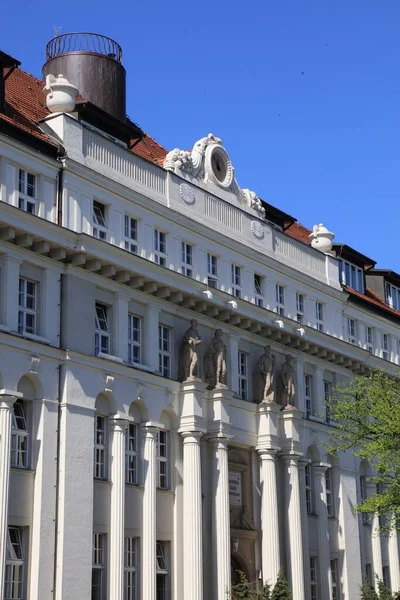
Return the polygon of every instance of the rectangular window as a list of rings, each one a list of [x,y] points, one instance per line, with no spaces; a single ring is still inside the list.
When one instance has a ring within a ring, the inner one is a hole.
[[[339,259],[338,263],[339,265],[339,278],[341,283],[358,291],[364,294],[364,274],[362,269],[346,261]]]
[[[104,600],[105,592],[105,546],[106,548],[105,540],[106,536],[103,534],[95,533],[93,536],[93,546],[92,569],[92,577],[91,600]]]
[[[31,214],[37,214],[37,204],[38,204],[36,191],[37,189],[36,180],[36,176],[24,170],[20,169],[19,172],[19,208]]]
[[[5,600],[21,600],[25,597],[24,592],[24,573],[25,561],[23,543],[23,533],[22,528],[10,526],[7,531],[6,557],[5,574],[5,585],[4,596]]]
[[[284,287],[278,284],[276,284],[276,311],[279,315],[284,316],[285,314],[285,292]]]
[[[138,484],[138,453],[139,444],[138,425],[133,423],[129,423],[125,435],[125,482],[134,485]]]
[[[327,512],[329,517],[334,517],[333,491],[332,473],[332,469],[328,468],[326,471],[325,475],[326,489],[326,498]]]
[[[156,229],[154,231],[154,262],[162,266],[166,267],[167,251],[167,246],[166,233],[165,233]]]
[[[372,565],[369,563],[368,562],[365,566],[366,572],[366,577],[369,582],[373,585],[374,581],[373,582],[372,569]]]
[[[328,381],[324,381],[324,390],[325,412],[325,419],[327,423],[330,423],[330,401],[332,394],[332,383]]]
[[[130,314],[128,316],[128,360],[129,364],[141,364],[142,344],[142,320],[140,317]]]
[[[313,514],[313,509],[312,486],[312,467],[308,463],[305,467],[305,488],[306,502],[307,514]]]
[[[207,253],[207,267],[208,283],[208,287],[216,288],[218,283],[218,261],[217,256],[213,255],[214,254]]]
[[[400,311],[400,289],[386,282],[385,289],[386,303],[391,307],[399,311]]]
[[[324,307],[323,303],[317,301],[316,304],[316,329],[322,332],[324,331]]]
[[[159,325],[159,371],[162,377],[169,378],[171,377],[171,329],[163,325]]]
[[[248,356],[246,353],[239,351],[238,354],[238,373],[239,377],[238,381],[239,387],[239,394],[242,400],[248,400]]]
[[[138,596],[138,554],[139,556],[138,547],[139,539],[131,536],[125,536],[124,561],[124,600],[137,600]]]
[[[98,201],[93,201],[93,226],[92,233],[93,231],[93,236],[99,239],[106,240],[107,238],[106,206]]]
[[[389,335],[384,333],[382,335],[382,358],[385,360],[389,361],[390,359],[389,339]]]
[[[181,242],[181,253],[182,269],[182,273],[188,277],[193,277],[193,246],[185,242]]]
[[[20,400],[15,401],[13,406],[12,421],[11,455],[11,466],[19,468],[28,468],[28,440],[29,442],[28,430],[24,412],[24,403]]]
[[[310,557],[310,576],[311,596],[311,600],[318,600],[318,591],[317,568],[317,558],[315,557]]]
[[[156,553],[157,563],[156,596],[157,600],[169,600],[170,596],[169,591],[169,582],[168,561],[169,557],[168,546],[168,542],[161,541],[157,541],[156,548]]]
[[[356,336],[356,323],[355,319],[348,318],[347,321],[347,336],[348,342],[355,345],[357,343]]]
[[[27,279],[21,278],[19,280],[19,298],[18,321],[18,333],[23,334],[37,334],[37,283]]]
[[[255,273],[254,276],[254,286],[255,304],[258,306],[263,307],[264,303],[264,278],[260,275]]]
[[[125,214],[124,223],[124,234],[125,240],[124,245],[126,250],[136,255],[138,250],[137,245],[137,220]]]
[[[332,594],[332,600],[340,600],[340,590],[338,574],[338,562],[336,559],[330,561],[331,574]]]
[[[373,353],[373,331],[372,327],[368,326],[366,326],[365,331],[365,338],[366,348],[369,352]]]
[[[168,432],[163,430],[159,430],[157,438],[157,453],[158,475],[158,487],[162,489],[168,489],[169,485],[168,476]]]
[[[231,264],[231,275],[232,291],[232,295],[239,298],[241,297],[241,267],[237,265],[233,264]]]
[[[298,323],[304,324],[305,322],[305,300],[304,295],[300,293],[296,293],[296,319]]]
[[[100,353],[110,354],[110,330],[108,322],[108,307],[100,303],[96,303],[95,308],[95,354],[96,356]]]
[[[383,566],[383,572],[382,570],[383,576],[383,582],[385,586],[389,589],[391,589],[390,573],[390,569],[389,566]]]
[[[365,476],[360,476],[360,500],[361,502],[366,499],[367,495],[366,486],[366,480]],[[362,521],[365,525],[369,523],[369,518],[368,513],[363,512],[361,513],[362,519]]]
[[[106,479],[106,472],[107,428],[107,421],[105,416],[95,416],[94,423],[94,478],[99,479]]]
[[[304,385],[305,401],[306,417],[309,418],[312,413],[312,376],[308,374],[304,374]]]

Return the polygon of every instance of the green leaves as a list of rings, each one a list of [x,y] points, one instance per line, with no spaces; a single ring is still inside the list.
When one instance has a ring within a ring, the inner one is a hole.
[[[292,596],[282,568],[278,575],[277,581],[271,594],[271,586],[266,583],[261,590],[257,591],[254,589],[254,585],[248,582],[243,572],[239,572],[240,578],[240,582],[232,586],[232,600],[292,600]]]

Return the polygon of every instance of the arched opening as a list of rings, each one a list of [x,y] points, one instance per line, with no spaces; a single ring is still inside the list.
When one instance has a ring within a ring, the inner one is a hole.
[[[231,555],[231,586],[235,585],[240,582],[240,574],[241,572],[246,576],[247,581],[251,582],[251,575],[249,567],[246,560],[237,552]]]

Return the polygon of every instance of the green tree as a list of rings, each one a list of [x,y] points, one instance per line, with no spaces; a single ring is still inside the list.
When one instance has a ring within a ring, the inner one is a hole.
[[[336,421],[338,425],[331,435],[329,449],[330,453],[352,449],[360,459],[366,459],[376,469],[376,475],[371,479],[378,485],[378,491],[354,507],[358,512],[375,513],[391,517],[386,519],[386,530],[395,527],[400,528],[400,385],[398,380],[380,371],[373,371],[369,377],[359,376],[336,387],[334,395],[329,401],[329,408],[332,420]]]
[[[232,586],[231,595],[232,600],[271,600],[270,585],[266,583],[260,591],[256,591],[253,584],[249,583],[246,577],[243,572],[239,571],[240,578],[240,582]]]
[[[288,583],[285,577],[283,569],[279,570],[277,581],[273,589],[271,596],[271,600],[292,600],[292,595],[289,588]]]
[[[366,579],[363,585],[362,585],[360,589],[361,595],[361,600],[379,600],[379,597],[371,583],[367,580]]]
[[[393,600],[393,596],[390,590],[386,587],[384,583],[380,580],[378,583],[379,596],[379,600]]]

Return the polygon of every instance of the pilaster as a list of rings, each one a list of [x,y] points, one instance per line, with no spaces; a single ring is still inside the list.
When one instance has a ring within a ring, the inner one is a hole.
[[[305,494],[304,492],[305,488],[305,468],[307,464],[310,464],[310,460],[303,457],[298,461],[298,466],[300,490],[300,499],[301,521],[302,530],[303,550],[304,580],[305,596],[304,595],[305,600],[310,600],[310,588],[311,584],[310,577],[310,563],[309,559],[310,555],[309,550],[308,518]]]
[[[156,447],[158,428],[144,425],[143,429],[144,441],[143,461],[144,466],[143,518],[142,545],[142,598],[145,600],[156,600],[156,476],[157,472],[156,457]]]
[[[117,292],[114,296],[113,316],[114,314],[114,332],[113,354],[126,362],[128,361],[128,312],[129,298]]]
[[[279,529],[277,489],[276,470],[276,449],[259,449],[261,468],[262,490],[262,527],[262,570],[263,584],[267,583],[275,585],[280,566],[280,552]]]
[[[381,548],[381,538],[379,532],[379,519],[377,514],[375,513],[372,518],[371,527],[371,542],[373,566],[374,580],[374,586],[377,591],[377,587],[378,579],[383,581],[382,549]],[[366,489],[367,487],[367,495],[372,496],[376,491],[376,484],[373,482],[367,482]]]
[[[331,599],[332,588],[331,583],[329,534],[328,521],[328,517],[326,501],[326,481],[325,477],[326,471],[330,465],[323,463],[313,464],[313,468],[316,492],[316,508],[318,516],[318,532],[319,554],[320,576],[320,592],[322,598]]]
[[[160,310],[153,306],[147,305],[145,309],[144,328],[144,350],[145,364],[151,371],[158,372],[159,370],[159,347],[158,343],[159,335],[159,316]]]
[[[13,332],[18,332],[18,315],[19,293],[19,280],[20,266],[23,261],[15,256],[8,254],[3,257],[3,270],[2,281],[4,293],[3,302],[3,324]]]
[[[396,530],[392,530],[389,535],[388,540],[388,553],[390,573],[391,584],[391,588],[392,592],[397,592],[400,588],[400,571],[399,548],[398,533]]]

